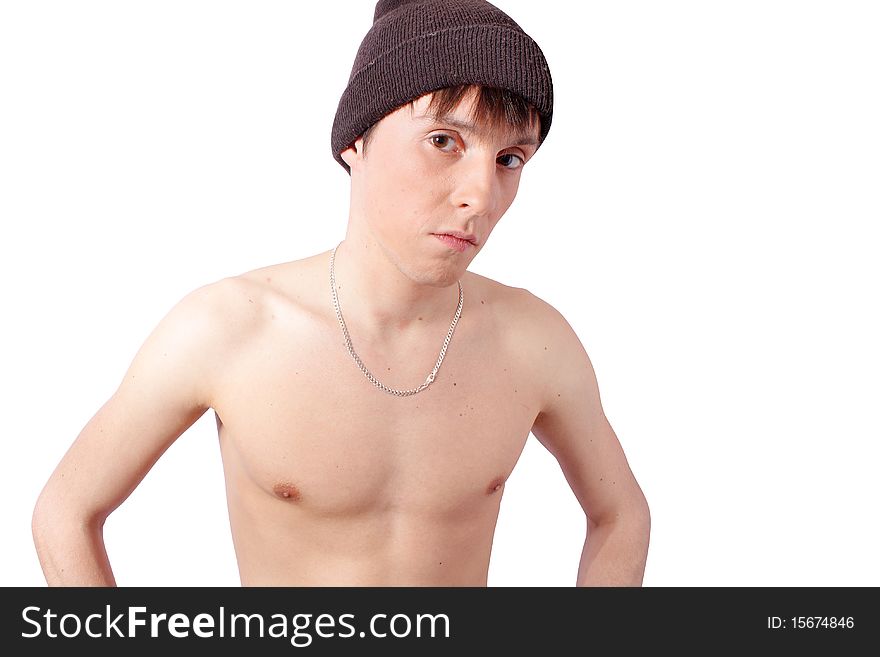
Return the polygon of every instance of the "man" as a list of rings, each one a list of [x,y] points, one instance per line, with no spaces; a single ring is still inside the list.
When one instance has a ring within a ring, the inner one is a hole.
[[[588,530],[576,582],[580,585],[642,585],[651,523],[648,506],[603,411],[591,362],[571,327],[556,310],[524,289],[509,287],[466,270],[515,196],[523,169],[546,137],[552,116],[552,84],[541,49],[508,16],[483,0],[381,1],[359,51],[332,130],[333,155],[351,176],[350,216],[345,238],[335,249],[301,260],[273,265],[211,283],[188,294],[163,318],[138,352],[118,389],[84,428],[44,488],[34,511],[33,533],[43,569],[49,584],[116,584],[102,538],[103,522],[129,495],[169,445],[210,408],[216,414],[233,539],[242,585],[485,586],[495,525],[504,488],[531,431],[557,459],[586,516]]]

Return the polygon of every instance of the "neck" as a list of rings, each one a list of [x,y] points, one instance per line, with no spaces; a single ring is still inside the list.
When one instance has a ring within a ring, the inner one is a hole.
[[[442,285],[419,282],[401,271],[402,265],[393,261],[378,242],[370,236],[358,236],[349,230],[344,241],[337,247],[334,266],[337,298],[347,324],[355,329],[361,338],[399,337],[404,332],[417,332],[421,329],[441,324],[448,326],[454,316],[458,305],[459,293],[457,281]]]

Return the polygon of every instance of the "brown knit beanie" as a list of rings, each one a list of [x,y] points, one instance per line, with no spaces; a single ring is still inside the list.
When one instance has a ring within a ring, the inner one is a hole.
[[[509,16],[485,0],[379,0],[375,8],[373,24],[360,45],[347,86],[342,95],[332,127],[331,144],[333,156],[350,175],[350,168],[339,155],[371,126],[392,111],[430,91],[462,84],[476,84],[510,90],[520,95],[535,107],[541,119],[540,143],[544,140],[551,126],[553,103],[552,81],[548,65],[540,48]]]

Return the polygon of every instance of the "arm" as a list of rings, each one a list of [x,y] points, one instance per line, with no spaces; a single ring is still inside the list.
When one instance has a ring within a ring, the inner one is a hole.
[[[210,407],[210,387],[222,323],[221,310],[224,281],[193,291],[176,304],[152,332],[137,353],[117,390],[84,427],[48,480],[35,505],[32,523],[33,538],[44,574],[49,585],[116,585],[103,540],[103,526],[107,517],[128,497],[165,450]]]
[[[629,466],[621,446],[603,411],[596,378],[590,359],[570,325],[553,307],[532,296],[533,312],[541,327],[536,335],[535,352],[543,359],[540,371],[544,374],[545,393],[543,404],[532,429],[535,436],[555,457],[586,516],[587,533],[577,576],[577,586],[641,586],[647,558],[650,530],[650,514],[648,504]]]

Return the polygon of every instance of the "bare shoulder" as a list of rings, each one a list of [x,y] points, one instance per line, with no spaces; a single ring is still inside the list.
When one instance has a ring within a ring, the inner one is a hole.
[[[573,332],[567,320],[555,307],[527,289],[510,286],[480,275],[469,273],[476,292],[491,302],[490,308],[507,329],[503,332],[508,338],[515,341],[518,348],[529,350],[539,346],[541,351],[550,351],[548,341],[553,344],[558,343],[561,338],[568,343],[573,336]]]
[[[548,411],[561,402],[564,394],[582,387],[584,381],[595,380],[591,362],[579,337],[569,322],[556,307],[527,289],[508,286],[484,277],[479,277],[480,289],[487,291],[486,295],[493,299],[492,308],[500,327],[498,335],[507,348],[507,353],[512,354],[523,367],[540,392],[540,406],[543,411]]]
[[[224,343],[241,339],[246,333],[254,331],[258,327],[265,303],[265,291],[258,283],[241,276],[230,276],[203,285],[186,294],[172,309],[163,322],[180,331],[198,331],[203,341],[213,343]]]
[[[193,289],[179,300],[161,321],[158,328],[168,339],[181,345],[187,344],[193,353],[207,359],[218,357],[225,359],[247,345],[252,337],[257,336],[282,305],[290,307],[290,301],[302,296],[301,291],[310,287],[307,275],[310,258],[304,260],[267,266],[222,278]]]
[[[290,309],[319,312],[324,309],[330,291],[329,284],[329,251],[297,260],[269,265],[248,271],[231,278],[228,285],[231,296],[230,302],[241,304],[244,296],[251,308],[242,310],[258,311],[255,319],[265,318],[266,313],[271,314]]]
[[[255,301],[257,297],[252,285],[235,277],[227,277],[195,288],[180,298],[157,324],[137,353],[120,387],[120,392],[129,397],[128,391],[138,391],[149,382],[151,387],[160,385],[162,381],[173,381],[188,405],[197,401],[201,408],[210,407],[219,366],[229,358],[231,352],[247,342],[247,337],[258,329],[260,312]]]
[[[184,406],[202,408],[212,406],[230,363],[247,355],[279,313],[295,311],[297,304],[289,301],[297,296],[297,291],[309,287],[301,282],[291,285],[290,281],[298,281],[304,270],[301,262],[269,266],[222,278],[193,289],[178,300],[158,323],[138,352],[120,388],[122,397],[133,398],[132,391],[142,390],[138,394],[143,398],[145,382],[151,382],[151,389],[172,380]]]
[[[532,296],[527,290],[507,285],[485,276],[468,271],[463,279],[464,292],[474,303],[478,301],[480,305],[485,306],[501,319],[512,319],[520,312],[527,311],[526,307],[529,303]]]
[[[202,339],[219,348],[245,344],[248,337],[257,334],[281,306],[291,306],[299,302],[308,303],[307,294],[314,286],[319,255],[310,258],[260,267],[213,281],[196,288],[181,298],[163,322],[174,325],[181,329],[188,327],[199,330]]]

